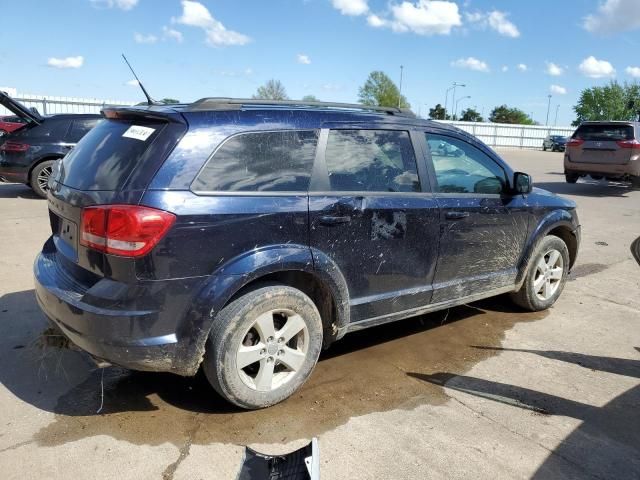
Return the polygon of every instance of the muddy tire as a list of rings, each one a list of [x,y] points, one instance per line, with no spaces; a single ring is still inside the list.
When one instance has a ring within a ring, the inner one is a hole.
[[[567,183],[574,184],[578,181],[579,177],[579,175],[570,173],[565,173],[565,178]]]
[[[568,249],[564,241],[558,237],[549,234],[540,243],[530,261],[524,282],[520,290],[510,295],[515,304],[529,311],[541,311],[549,308],[556,302],[563,290],[566,282],[570,261]]]
[[[37,195],[43,198],[46,198],[48,189],[46,185],[55,165],[55,160],[49,160],[38,163],[31,173],[30,182],[30,186]]]
[[[292,287],[280,285],[266,285],[248,292],[229,303],[216,317],[208,339],[203,365],[203,369],[208,380],[218,393],[233,404],[246,409],[259,409],[279,403],[290,396],[303,385],[310,375],[317,362],[323,344],[323,331],[321,318],[317,307],[307,295]]]

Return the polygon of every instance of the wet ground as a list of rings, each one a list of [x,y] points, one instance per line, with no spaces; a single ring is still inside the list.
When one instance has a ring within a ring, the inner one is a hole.
[[[203,377],[183,378],[168,374],[135,373],[116,368],[98,369],[84,354],[65,348],[49,330],[36,305],[31,284],[30,262],[47,235],[46,205],[20,186],[0,184],[0,230],[5,252],[0,258],[0,466],[4,478],[147,478],[231,478],[241,459],[240,445],[256,445],[267,451],[289,451],[314,436],[319,437],[323,459],[323,478],[420,478],[431,477],[504,478],[610,477],[631,478],[640,473],[640,428],[637,422],[640,333],[639,268],[632,259],[627,245],[640,234],[640,192],[632,192],[626,185],[589,181],[567,186],[559,174],[561,154],[506,152],[514,167],[532,173],[538,185],[577,200],[585,233],[580,258],[562,298],[553,310],[535,314],[521,312],[500,297],[351,334],[324,352],[309,382],[290,400],[265,410],[248,412],[235,409],[216,396]],[[599,451],[587,458],[586,448]]]

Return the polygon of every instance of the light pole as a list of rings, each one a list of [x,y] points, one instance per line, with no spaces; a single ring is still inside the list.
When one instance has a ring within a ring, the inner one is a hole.
[[[454,118],[452,119],[456,120],[457,118],[458,104],[462,101],[466,99],[470,99],[472,97],[470,96],[464,96],[466,97],[462,97],[456,101],[455,105],[454,114]]]
[[[456,87],[460,86],[462,87],[466,87],[466,85],[461,83],[453,82],[452,86],[448,89],[446,91],[445,101],[444,110],[444,116],[445,116],[444,120],[446,120],[447,113],[448,97],[449,91],[453,90],[454,91],[453,96],[453,100],[455,103],[455,91]]]
[[[400,74],[399,91],[398,104],[398,108],[401,108],[402,89],[403,75],[403,65],[400,65]]]
[[[550,107],[552,96],[550,93],[548,96],[548,106],[546,118],[545,126],[548,126],[549,124],[549,119]]]
[[[558,104],[556,108],[555,118],[554,125],[555,126],[557,126],[557,122],[558,114],[560,106],[560,104]]]

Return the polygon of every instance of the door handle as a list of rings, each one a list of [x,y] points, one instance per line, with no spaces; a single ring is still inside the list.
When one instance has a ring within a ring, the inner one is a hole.
[[[465,218],[469,217],[469,212],[461,211],[449,211],[445,213],[445,218],[448,220],[456,220]]]
[[[336,225],[345,223],[349,223],[351,220],[351,216],[346,215],[344,216],[335,216],[325,215],[319,217],[319,222],[324,225]]]

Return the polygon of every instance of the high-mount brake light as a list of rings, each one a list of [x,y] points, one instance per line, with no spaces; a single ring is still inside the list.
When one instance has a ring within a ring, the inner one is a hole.
[[[113,255],[132,257],[137,257],[145,255],[160,241],[176,220],[176,216],[171,213],[153,208],[133,205],[105,205],[87,207],[82,210],[80,243],[87,247]]]

